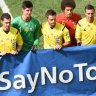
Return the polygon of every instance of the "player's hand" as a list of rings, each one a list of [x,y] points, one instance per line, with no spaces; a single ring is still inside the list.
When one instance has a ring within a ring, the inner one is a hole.
[[[57,50],[59,50],[63,47],[61,45],[57,44],[54,49]]]
[[[37,49],[37,45],[33,45],[31,49],[32,51],[36,51]]]
[[[19,54],[18,53],[18,52],[14,50],[13,50],[9,53],[13,55]]]
[[[7,52],[3,51],[1,52],[0,53],[1,57],[2,56],[6,55],[6,53]]]

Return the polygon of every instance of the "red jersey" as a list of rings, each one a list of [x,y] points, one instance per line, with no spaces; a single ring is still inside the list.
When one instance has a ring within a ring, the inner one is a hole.
[[[71,18],[68,18],[64,16],[64,13],[60,13],[62,14],[57,14],[56,19],[57,22],[66,26],[67,28],[68,30],[69,28],[69,32],[71,40],[71,46],[76,46],[77,44],[76,43],[75,34],[76,26],[79,20],[82,18],[79,14],[73,13]]]

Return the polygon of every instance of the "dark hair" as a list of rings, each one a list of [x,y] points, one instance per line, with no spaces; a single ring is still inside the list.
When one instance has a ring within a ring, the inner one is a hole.
[[[62,0],[61,3],[61,10],[64,11],[65,7],[67,7],[68,6],[73,8],[73,10],[76,6],[76,4],[74,0]]]
[[[92,8],[95,12],[95,9],[93,5],[88,4],[88,5],[85,6],[85,12],[86,10],[86,9],[91,10]]]
[[[11,19],[11,17],[9,13],[3,13],[1,17],[2,22],[4,19],[4,18],[9,19]]]
[[[52,9],[48,9],[50,10],[47,10],[46,14],[44,15],[48,18],[49,15],[53,15],[52,16],[56,15],[56,12]]]
[[[25,1],[22,3],[22,7],[23,9],[27,8],[31,8],[32,7],[33,9],[33,5],[31,1]]]

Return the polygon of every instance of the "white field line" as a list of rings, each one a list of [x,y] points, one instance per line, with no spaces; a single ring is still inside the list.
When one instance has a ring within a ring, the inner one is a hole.
[[[4,14],[5,13],[9,13],[11,16],[11,20],[13,20],[13,17],[9,9],[4,0],[0,0],[0,6]]]

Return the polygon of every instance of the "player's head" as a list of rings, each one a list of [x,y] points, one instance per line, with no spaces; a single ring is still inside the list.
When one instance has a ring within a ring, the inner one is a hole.
[[[10,29],[11,20],[11,16],[7,13],[3,13],[1,17],[1,21],[2,25],[4,31],[9,31]]]
[[[85,8],[85,15],[88,22],[93,22],[94,19],[95,9],[93,5],[86,5]]]
[[[31,1],[24,1],[22,4],[22,8],[24,9],[29,8],[33,8],[33,5]]]
[[[22,4],[22,9],[23,15],[27,16],[26,17],[30,18],[30,17],[32,13],[32,11],[33,5],[31,1],[24,1]]]
[[[64,13],[65,16],[67,17],[71,17],[72,15],[72,13],[74,9],[76,6],[76,4],[74,0],[62,0],[61,3],[61,8]]]
[[[51,28],[54,28],[56,24],[56,12],[52,9],[49,10],[48,9],[45,15],[47,19],[48,23]]]

